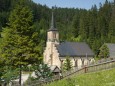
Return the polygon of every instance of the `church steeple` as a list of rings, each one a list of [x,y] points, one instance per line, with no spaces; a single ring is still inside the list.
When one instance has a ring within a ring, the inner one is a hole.
[[[52,15],[50,28],[50,29],[48,30],[53,31],[57,30],[55,26],[54,13],[52,10]]]
[[[51,27],[49,27],[53,29],[54,27],[54,13],[52,11],[52,16],[51,23]]]
[[[58,31],[55,26],[54,15],[53,11],[52,13],[51,22],[50,28],[47,33],[47,41],[50,42],[57,43],[55,44],[59,43],[59,35]]]

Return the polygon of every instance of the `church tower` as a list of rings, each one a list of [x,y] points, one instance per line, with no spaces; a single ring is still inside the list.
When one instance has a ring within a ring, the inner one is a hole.
[[[56,61],[55,63],[56,56],[55,55],[56,46],[59,45],[59,33],[55,26],[54,17],[53,11],[52,13],[51,24],[49,30],[47,32],[47,38],[46,47],[44,53],[43,59],[44,63],[50,65],[50,66],[55,65]]]
[[[47,42],[51,42],[55,44],[59,44],[59,35],[58,31],[55,26],[54,21],[54,16],[52,11],[52,16],[50,29],[48,30],[47,35]]]

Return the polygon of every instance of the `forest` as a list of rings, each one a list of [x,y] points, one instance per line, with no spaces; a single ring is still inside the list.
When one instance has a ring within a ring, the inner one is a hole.
[[[115,33],[114,35],[115,29],[115,2],[110,2],[106,0],[104,4],[101,4],[100,2],[100,6],[98,9],[96,5],[93,5],[91,9],[87,10],[86,9],[72,8],[68,8],[52,7],[55,9],[54,11],[56,28],[59,30],[60,36],[60,41],[74,41],[83,42],[87,42],[94,51],[96,54],[98,51],[98,50],[103,43],[115,43]],[[51,17],[51,15],[52,9],[48,7],[45,5],[42,6],[42,5],[32,2],[34,1],[28,0],[24,0],[26,1],[26,5],[28,5],[32,11],[34,19],[33,20],[35,27],[36,25],[36,29],[39,33],[39,37],[42,39],[38,39],[41,41],[41,44],[44,48],[45,44],[46,38],[46,33],[49,28]],[[17,2],[17,0],[0,0],[0,31],[2,31],[3,27],[6,27],[10,13],[13,9],[15,6]]]
[[[96,5],[93,5],[91,9],[87,10],[88,9],[72,8],[62,8],[54,6],[55,7],[51,7],[54,8],[55,22],[56,27],[59,31],[60,35],[60,41],[70,41],[83,42],[87,42],[96,54],[98,54],[100,46],[104,43],[115,43],[115,33],[114,35],[115,29],[115,1],[111,2],[110,2],[106,0],[104,4],[99,3],[100,5],[100,7],[98,9]],[[42,54],[44,46],[45,48],[46,34],[48,33],[46,33],[49,28],[50,23],[51,19],[51,15],[52,9],[46,6],[47,5],[42,5],[35,3],[31,0],[25,0],[26,4],[25,5],[29,6],[32,11],[34,19],[33,20],[35,26],[37,31],[38,31],[40,39],[39,39],[41,46],[42,44],[41,51],[41,56]],[[2,29],[7,26],[8,20],[10,13],[14,8],[18,0],[0,0],[0,30],[2,33]]]
[[[47,32],[50,26],[51,17],[52,11],[54,12],[55,24],[56,28],[59,30],[60,38],[60,42],[69,41],[80,42],[84,42],[88,43],[90,47],[94,52],[96,56],[98,56],[100,47],[105,43],[115,43],[115,0],[112,2],[108,2],[110,1],[106,0],[104,4],[100,3],[100,7],[99,8],[95,5],[92,6],[91,9],[71,8],[64,8],[53,6],[55,7],[49,8],[48,6],[39,4],[36,3],[31,0],[0,0],[0,81],[5,80],[8,82],[17,74],[20,72],[20,76],[21,75],[21,71],[25,69],[27,65],[31,64],[36,65],[34,64],[39,64],[42,62],[43,52],[44,49],[46,44]]]

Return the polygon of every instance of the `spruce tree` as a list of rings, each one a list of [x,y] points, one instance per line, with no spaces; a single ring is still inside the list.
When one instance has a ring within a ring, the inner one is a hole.
[[[5,59],[5,63],[9,65],[18,66],[20,67],[20,81],[21,79],[21,66],[23,65],[32,64],[36,62],[36,61],[40,61],[42,59],[38,56],[40,56],[39,41],[38,36],[38,32],[35,31],[33,24],[33,17],[32,12],[25,4],[25,0],[20,0],[19,2],[11,13],[9,19],[8,26],[3,29],[2,34],[1,32],[2,38],[1,50],[0,54],[1,52],[1,58],[4,58]]]
[[[64,62],[63,67],[64,71],[68,71],[68,70],[72,69],[72,64],[70,58],[67,56],[65,61]]]
[[[51,70],[49,66],[46,64],[39,64],[41,65],[36,65],[35,68],[35,73],[37,77],[37,79],[40,79],[47,80],[51,79],[52,75],[53,75]]]
[[[102,45],[101,49],[100,47],[99,58],[107,58],[109,55],[109,50],[106,44]]]
[[[115,30],[115,6],[113,6],[112,14],[110,23],[109,24],[109,29],[108,36],[109,40],[111,43],[115,43],[115,32],[114,34]]]

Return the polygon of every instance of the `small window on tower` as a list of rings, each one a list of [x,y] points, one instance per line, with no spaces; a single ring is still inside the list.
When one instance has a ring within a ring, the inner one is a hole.
[[[54,33],[53,36],[54,39],[56,39],[56,33]]]

